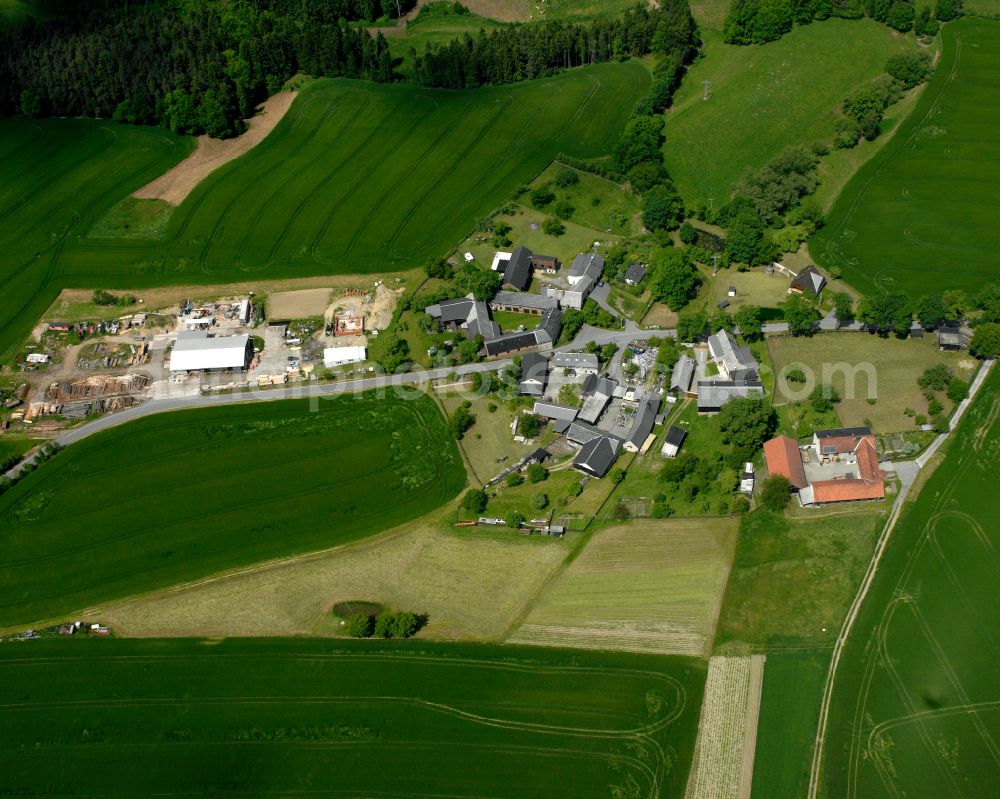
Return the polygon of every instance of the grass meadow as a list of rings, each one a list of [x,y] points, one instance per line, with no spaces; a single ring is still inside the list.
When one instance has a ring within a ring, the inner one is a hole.
[[[593,534],[582,551],[535,602],[523,625],[508,639],[513,643],[705,656],[711,647],[719,605],[732,559],[736,529],[735,519],[671,519],[634,521],[627,526],[603,528]]]
[[[798,799],[805,796],[818,720],[820,700],[830,658],[828,652],[783,652],[767,654],[760,708],[758,720],[752,796],[770,799]]]
[[[420,638],[501,641],[530,601],[569,554],[575,538],[522,537],[505,528],[450,528],[439,510],[422,519],[410,520],[383,534],[355,542],[333,551],[310,553],[217,578],[96,607],[90,614],[111,625],[117,635],[145,637],[344,635],[338,619],[329,612],[336,602],[360,597],[393,608],[408,609],[427,616],[427,625],[420,630]]]
[[[897,340],[866,333],[841,332],[811,337],[769,336],[766,341],[775,374],[796,363],[807,368],[806,374],[815,375],[815,382],[832,384],[843,400],[834,407],[844,427],[870,424],[875,432],[884,433],[917,430],[913,419],[903,412],[909,407],[919,414],[926,414],[928,403],[916,381],[926,368],[943,363],[965,380],[970,380],[976,362],[965,353],[939,352],[934,334],[918,339]],[[802,397],[790,393],[801,387],[778,379],[773,400],[779,404],[806,397],[813,386],[807,382]],[[870,386],[867,365],[871,365],[874,378]],[[943,405],[949,410],[954,403],[944,398]],[[869,395],[874,395],[875,403],[869,404]],[[852,370],[857,370],[852,381]]]
[[[995,669],[1000,653],[996,588],[1000,573],[1000,530],[996,523],[996,466],[1000,448],[1000,372],[995,367],[950,439],[945,456],[913,502],[902,513],[844,649],[833,688],[820,789],[821,795],[850,799],[913,796],[983,797],[990,794],[989,785],[996,785],[996,741],[1000,732],[1000,697]]]
[[[810,252],[822,266],[840,268],[845,278],[864,293],[879,289],[902,289],[914,296],[956,287],[972,291],[999,274],[996,254],[1000,245],[1000,227],[996,223],[1000,210],[1000,160],[996,159],[995,130],[1000,121],[1000,93],[995,54],[1000,45],[1000,25],[993,21],[963,18],[942,28],[943,51],[931,82],[895,138],[851,179],[828,215],[827,224],[809,242]]]
[[[867,567],[884,521],[884,514],[868,509],[831,512],[804,519],[790,519],[760,510],[744,518],[741,523],[734,559],[719,618],[714,650],[720,653],[768,652],[832,646]]]
[[[706,666],[698,661],[675,658],[505,648],[501,656],[491,647],[322,642],[308,639],[246,639],[221,641],[164,641],[66,640],[4,646],[0,658],[6,697],[0,725],[0,769],[5,789],[13,795],[130,795],[183,794],[415,796],[441,795],[443,785],[451,796],[581,797],[681,795],[691,757]]]
[[[465,482],[465,471],[440,413],[427,396],[408,401],[367,396],[322,401],[314,412],[306,399],[241,405],[157,415],[94,436],[71,447],[1,496],[0,626],[21,625],[70,613],[86,606],[167,586],[256,562],[334,546],[378,532],[424,514],[455,496]]]
[[[649,71],[637,61],[577,69],[552,78],[496,88],[448,91],[330,79],[306,84],[288,114],[262,144],[209,176],[173,213],[158,237],[109,239],[86,235],[123,227],[130,206],[121,200],[186,155],[193,143],[159,131],[84,120],[2,120],[0,126],[0,242],[6,254],[0,273],[0,352],[8,351],[63,287],[145,288],[165,284],[218,283],[346,273],[366,273],[410,268],[453,247],[516,186],[532,179],[559,151],[585,158],[609,153],[636,99],[648,87]],[[132,232],[159,229],[162,218],[138,214]]]
[[[820,23],[798,27],[775,42],[759,46],[725,45],[719,31],[703,29],[704,57],[696,61],[685,78],[666,117],[664,150],[667,167],[688,204],[712,200],[716,209],[728,200],[736,183],[752,170],[763,166],[789,145],[831,141],[841,101],[851,90],[883,73],[888,56],[915,48],[913,41],[894,33],[886,26],[870,20],[829,19]],[[703,100],[704,80],[712,81],[710,100]]]

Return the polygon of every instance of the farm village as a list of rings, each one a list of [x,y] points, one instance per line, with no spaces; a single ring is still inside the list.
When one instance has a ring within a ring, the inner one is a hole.
[[[1000,442],[1000,281],[996,217],[999,25],[991,0],[818,4],[660,0],[280,3],[159,0],[147,5],[15,0],[0,4],[0,242],[0,665],[0,795],[286,795],[748,799],[985,798],[996,781],[996,514],[989,506]]]

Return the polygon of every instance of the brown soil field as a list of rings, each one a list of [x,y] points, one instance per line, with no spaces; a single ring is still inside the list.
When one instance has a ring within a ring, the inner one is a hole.
[[[301,319],[309,317],[322,316],[326,311],[330,301],[332,288],[310,288],[279,292],[272,292],[269,296],[267,308],[269,318],[282,319]]]
[[[248,121],[248,130],[238,137],[222,140],[203,135],[198,137],[196,149],[182,162],[148,184],[134,192],[132,196],[138,199],[158,199],[175,206],[179,205],[202,180],[218,168],[244,154],[263,141],[285,115],[297,95],[294,90],[273,95],[260,106],[257,114]]]

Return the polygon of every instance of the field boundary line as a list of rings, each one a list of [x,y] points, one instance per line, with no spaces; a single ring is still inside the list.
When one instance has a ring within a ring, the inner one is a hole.
[[[852,604],[835,643],[824,688],[817,731],[813,747],[813,758],[807,795],[807,799],[816,799],[818,790],[834,683],[841,656],[863,602],[872,584],[882,557],[886,550],[891,534],[907,501],[909,488],[904,486],[886,522],[864,579]],[[994,360],[985,360],[971,384],[967,398],[961,402],[950,421],[949,431],[940,435],[924,453],[927,459],[922,463],[917,459],[917,466],[922,469],[951,433],[980,390],[993,366]]]

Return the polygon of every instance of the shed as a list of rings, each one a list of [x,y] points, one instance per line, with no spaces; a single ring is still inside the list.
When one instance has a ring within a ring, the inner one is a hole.
[[[626,271],[624,278],[626,284],[635,286],[639,284],[644,278],[647,272],[646,267],[638,264],[631,264]]]
[[[665,457],[674,458],[677,454],[687,436],[687,431],[675,425],[671,425],[667,431],[661,454]]]

